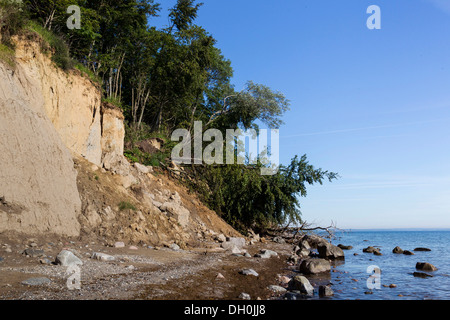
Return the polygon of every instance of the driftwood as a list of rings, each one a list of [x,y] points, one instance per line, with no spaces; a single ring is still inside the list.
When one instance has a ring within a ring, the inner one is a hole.
[[[267,231],[267,235],[274,237],[278,236],[283,238],[288,241],[293,241],[307,233],[310,232],[319,230],[324,231],[328,234],[328,238],[332,239],[335,235],[335,232],[340,229],[336,227],[335,223],[333,221],[330,226],[325,227],[317,226],[313,226],[309,223],[305,221],[301,226],[295,227],[289,227],[289,225],[284,227],[272,228]]]

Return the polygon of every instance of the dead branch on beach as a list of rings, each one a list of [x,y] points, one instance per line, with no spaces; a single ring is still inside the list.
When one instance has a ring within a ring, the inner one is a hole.
[[[328,234],[327,238],[331,239],[335,237],[335,232],[342,229],[337,228],[336,223],[332,221],[330,225],[325,227],[319,226],[315,226],[311,223],[304,221],[301,226],[295,227],[289,227],[289,223],[286,227],[273,228],[267,231],[272,236],[280,236],[288,240],[294,240],[299,237],[304,235],[306,233],[315,231],[319,230],[324,231]]]

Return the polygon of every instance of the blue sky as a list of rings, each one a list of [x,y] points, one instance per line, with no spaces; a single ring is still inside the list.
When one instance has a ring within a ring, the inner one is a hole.
[[[285,123],[280,129],[280,161],[286,165],[294,155],[307,154],[310,163],[323,169],[339,173],[341,177],[338,181],[310,187],[307,197],[301,199],[303,218],[309,222],[328,226],[332,221],[341,228],[450,228],[450,1],[446,0],[282,0],[204,0],[196,22],[213,35],[224,55],[231,60],[234,71],[233,82],[238,90],[249,80],[266,85],[285,94],[291,102],[291,109],[283,118]],[[367,9],[371,4],[381,7],[381,30],[370,30],[366,27]],[[167,23],[167,9],[175,4],[175,0],[164,0],[161,17],[149,23],[160,25]]]

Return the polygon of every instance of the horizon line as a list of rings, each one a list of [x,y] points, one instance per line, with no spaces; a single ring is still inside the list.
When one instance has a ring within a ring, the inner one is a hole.
[[[339,228],[338,231],[342,230],[343,231],[450,231],[450,227],[397,227],[395,228]]]

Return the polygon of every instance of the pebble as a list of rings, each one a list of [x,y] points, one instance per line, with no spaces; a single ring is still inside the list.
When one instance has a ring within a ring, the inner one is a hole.
[[[50,279],[43,277],[39,278],[30,278],[25,280],[21,282],[22,284],[30,286],[34,286],[46,284],[50,283],[51,281]]]
[[[135,246],[130,246],[129,249],[132,250],[137,250],[139,249]]]
[[[278,280],[282,283],[285,284],[289,283],[290,282],[290,278],[286,276],[280,276]]]
[[[245,293],[241,293],[239,296],[240,299],[247,300],[251,300],[251,298],[249,294]]]
[[[394,284],[390,284],[389,287],[390,288],[395,288],[398,286]]]
[[[268,288],[270,291],[277,293],[285,293],[287,290],[284,288],[280,286],[276,285],[269,285]]]
[[[115,248],[123,248],[125,247],[125,243],[123,242],[115,242],[114,245]]]
[[[225,277],[220,273],[218,273],[216,277],[216,279],[225,279]]]
[[[244,269],[239,272],[239,273],[245,275],[250,275],[258,277],[259,275],[255,270],[251,269]]]
[[[91,258],[94,259],[102,261],[114,261],[116,257],[103,253],[96,252],[92,254]]]
[[[324,297],[329,296],[333,296],[334,294],[334,293],[330,286],[321,285],[320,287],[319,285],[319,296]]]
[[[40,257],[44,256],[44,251],[42,250],[29,248],[25,250],[24,249],[23,254],[24,254],[31,257]]]
[[[263,258],[267,259],[273,257],[278,257],[278,254],[276,252],[271,250],[264,249],[259,252],[261,253],[256,254],[255,257]]]
[[[42,264],[44,264],[49,265],[53,263],[48,259],[47,258],[43,258],[38,261]]]

